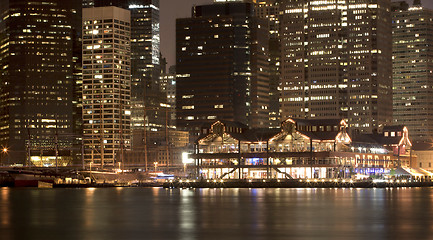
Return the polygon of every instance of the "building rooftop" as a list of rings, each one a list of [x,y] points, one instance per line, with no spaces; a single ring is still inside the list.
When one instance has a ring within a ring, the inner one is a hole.
[[[363,134],[354,134],[351,136],[347,135],[346,123],[340,119],[318,120],[288,119],[282,123],[281,128],[262,128],[250,129],[245,125],[237,122],[227,121],[218,121],[211,125],[207,131],[202,131],[202,135],[196,140],[199,141],[207,137],[214,136],[221,136],[224,134],[228,134],[235,139],[240,141],[259,142],[265,142],[274,139],[281,139],[293,134],[296,132],[312,140],[325,141],[334,141],[342,134],[350,137],[349,141],[354,145],[369,146],[385,146],[412,145],[408,137],[408,129],[404,126],[389,126],[385,127],[383,133]],[[327,128],[324,126],[335,126],[331,128]],[[318,127],[323,125],[323,129]],[[310,126],[317,126],[315,128]]]

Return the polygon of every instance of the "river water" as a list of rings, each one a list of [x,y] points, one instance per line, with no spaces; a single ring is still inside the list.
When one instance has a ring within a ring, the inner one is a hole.
[[[0,188],[0,239],[75,239],[79,240],[114,239],[212,239],[228,240],[233,239],[433,239],[433,188],[365,189],[181,189],[146,188],[57,189],[34,189]]]

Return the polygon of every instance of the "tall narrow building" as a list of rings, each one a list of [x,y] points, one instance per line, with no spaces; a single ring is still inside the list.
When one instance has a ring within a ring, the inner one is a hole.
[[[130,30],[130,11],[116,7],[95,7],[83,9],[83,119],[85,154],[85,161],[101,167],[111,167],[117,162],[121,162],[125,150],[130,149],[130,119],[131,115],[130,102],[131,75]]]
[[[217,119],[235,121],[254,127],[269,127],[269,60],[268,49],[269,32],[267,22],[255,16],[253,3],[216,3],[212,5],[194,6],[191,18],[176,19],[176,71],[177,75],[176,88],[176,104],[177,126],[197,133],[202,125],[213,122]]]
[[[132,77],[131,82],[131,109],[132,147],[135,151],[143,148],[144,132],[145,134],[144,125],[148,131],[165,131],[166,103],[166,95],[160,91],[160,38],[159,15],[159,0],[93,0],[96,7],[113,6],[124,8],[131,12],[131,73]]]
[[[73,46],[77,36],[74,31],[80,31],[78,15],[81,9],[81,1],[41,0],[17,0],[13,1],[5,0],[0,0],[0,143],[3,148],[7,148],[8,155],[1,156],[4,163],[18,163],[39,166],[53,166],[56,162],[61,165],[67,165],[71,159],[69,153],[69,159],[58,151],[70,151],[73,138],[73,107],[72,102],[74,62]]]
[[[76,21],[78,22],[73,30],[74,39],[73,40],[73,88],[72,92],[73,120],[73,148],[72,146],[73,154],[73,165],[83,165],[83,155],[82,155],[84,146],[83,143],[83,127],[82,104],[82,61],[82,1],[81,0],[77,1],[63,1],[64,3],[68,2],[70,3],[74,2],[78,9]]]
[[[383,126],[392,122],[392,66],[390,0],[340,0],[336,1],[296,0],[280,0],[281,16],[280,22],[282,51],[281,62],[281,114],[282,120],[289,117],[313,119],[326,119],[339,118],[346,119],[351,129],[357,132],[373,132],[379,130]]]
[[[265,1],[259,1],[256,5],[256,15],[261,18],[268,20],[269,37],[269,57],[270,61],[269,72],[269,87],[270,85],[269,93],[270,97],[269,110],[270,127],[280,127],[281,123],[280,118],[280,108],[279,104],[280,94],[279,88],[280,78],[280,61],[281,57],[280,28],[280,6],[277,0],[267,0]]]
[[[433,50],[433,10],[427,9],[418,4],[408,8],[396,8],[392,15],[393,19],[393,92],[394,121],[397,125],[406,125],[411,133],[411,137],[414,141],[427,142],[433,142],[433,66],[432,62]]]
[[[164,71],[162,71],[160,78],[160,83],[161,91],[165,93],[167,98],[167,103],[169,106],[170,112],[168,122],[169,126],[173,128],[175,126],[176,116],[175,112],[176,100],[175,95],[176,97],[176,72],[175,65],[170,67],[168,72]]]

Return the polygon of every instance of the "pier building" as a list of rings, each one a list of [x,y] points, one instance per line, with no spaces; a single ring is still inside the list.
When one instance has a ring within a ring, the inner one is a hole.
[[[344,120],[333,119],[323,120],[312,120],[288,118],[281,123],[281,127],[277,129],[252,129],[240,123],[225,121],[217,121],[208,128],[203,128],[201,137],[196,141],[193,156],[196,176],[200,178],[212,179],[219,178],[259,179],[284,178],[288,179],[297,178],[346,178],[355,175],[378,175],[390,173],[391,169],[398,167],[410,167],[416,157],[411,155],[411,144],[407,128],[403,126],[396,126],[384,127],[380,133],[364,134],[349,134],[348,125]]]

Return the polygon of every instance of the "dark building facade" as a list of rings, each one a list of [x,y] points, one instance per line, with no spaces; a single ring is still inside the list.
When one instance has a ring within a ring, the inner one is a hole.
[[[412,135],[412,139],[417,142],[433,142],[433,67],[432,63],[433,49],[433,10],[415,4],[409,8],[403,3],[397,2],[399,8],[394,8],[393,17],[393,108],[394,122],[397,124],[403,124],[407,126]]]
[[[391,19],[390,14],[391,0],[354,0],[324,1],[302,0],[280,0],[280,10],[282,14],[280,19],[281,53],[281,80],[280,84],[281,96],[281,119],[292,117],[297,118],[320,119],[341,118],[347,120],[351,130],[366,133],[374,132],[392,122],[392,78]]]
[[[33,164],[39,166],[53,165],[49,159],[42,157],[48,154],[53,156],[63,149],[71,149],[73,130],[73,112],[72,97],[74,82],[74,43],[77,39],[80,26],[81,1],[39,0],[28,1],[24,0],[9,1],[0,0],[0,80],[1,93],[0,102],[0,144],[9,149],[6,157],[9,163]],[[57,159],[63,163],[70,160],[63,159]],[[33,155],[40,156],[33,159]],[[25,159],[32,160],[28,163]]]
[[[274,128],[280,126],[280,111],[279,100],[280,96],[279,93],[280,71],[281,48],[280,37],[280,24],[279,20],[280,12],[279,4],[277,0],[268,0],[266,1],[259,1],[256,5],[256,15],[261,18],[268,20],[269,30],[269,53],[270,65],[269,69],[270,77],[270,89],[269,93],[270,97],[269,114],[270,122],[270,126]]]
[[[176,26],[176,71],[177,75],[176,88],[176,104],[177,126],[195,133],[199,131],[201,124],[213,122],[217,119],[236,121],[255,127],[269,127],[269,62],[268,49],[269,33],[267,21],[254,16],[254,5],[250,3],[217,3],[212,5],[194,6],[191,18],[177,19]]]

